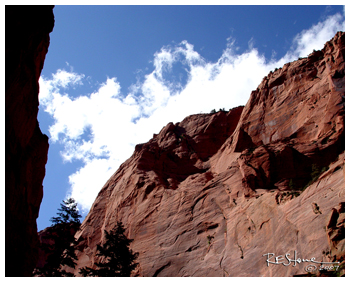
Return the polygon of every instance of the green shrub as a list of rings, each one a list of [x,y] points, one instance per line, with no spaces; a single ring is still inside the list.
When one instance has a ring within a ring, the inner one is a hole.
[[[290,190],[295,190],[295,185],[292,178],[291,180],[290,178],[289,182],[289,186]]]
[[[208,243],[209,246],[211,244],[211,240],[215,237],[211,235],[208,235],[207,237]]]
[[[313,183],[318,180],[319,176],[324,172],[328,170],[329,169],[328,165],[327,167],[323,167],[320,169],[316,164],[312,164],[311,178],[311,179],[306,185],[303,189],[304,190]]]

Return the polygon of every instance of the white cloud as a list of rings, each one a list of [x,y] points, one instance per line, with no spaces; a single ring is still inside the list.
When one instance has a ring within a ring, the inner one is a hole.
[[[121,94],[121,87],[116,78],[108,78],[94,93],[76,98],[71,97],[63,91],[82,83],[84,75],[59,69],[51,79],[40,77],[40,106],[53,117],[54,123],[49,129],[51,141],[64,143],[65,148],[61,154],[65,161],[81,160],[84,165],[68,177],[71,188],[71,194],[85,211],[89,209],[102,186],[117,169],[132,153],[136,144],[146,142],[151,138],[153,133],[157,133],[169,122],[177,122],[189,115],[221,108],[229,109],[246,103],[252,90],[254,90],[269,71],[301,56],[306,56],[314,49],[321,49],[324,43],[332,37],[339,30],[344,30],[344,19],[339,15],[334,15],[307,30],[303,31],[295,37],[293,48],[279,61],[268,60],[253,47],[254,38],[250,40],[249,50],[239,55],[233,38],[228,38],[227,46],[218,62],[206,62],[189,42],[184,41],[177,45],[164,47],[154,57],[154,70],[129,87],[129,93]],[[175,63],[180,63],[188,76],[187,82],[179,87],[178,82],[167,79],[167,74],[171,73]],[[86,132],[91,133],[86,137]]]
[[[69,182],[71,185],[71,196],[76,200],[84,213],[86,213],[95,199],[99,191],[104,184],[115,171],[116,169],[110,166],[111,165],[111,161],[107,159],[99,159],[95,158],[86,163],[84,167],[80,168],[78,171],[69,176]]]
[[[286,54],[282,61],[285,63],[299,57],[305,57],[309,55],[313,50],[319,50],[323,48],[324,44],[328,41],[334,36],[337,31],[345,31],[345,22],[343,16],[340,14],[337,14],[330,16],[324,21],[320,22],[309,29],[305,30],[301,32],[294,38],[293,43],[294,44],[293,49]]]
[[[324,22],[320,22],[316,25],[314,25],[310,30],[305,30],[298,35],[295,39],[297,46],[296,51],[303,57],[307,56],[312,49],[318,50],[322,48],[325,42],[331,39],[337,31],[341,30],[345,30],[345,22],[342,22],[342,24],[339,24],[343,17],[339,14],[337,14],[327,18]]]

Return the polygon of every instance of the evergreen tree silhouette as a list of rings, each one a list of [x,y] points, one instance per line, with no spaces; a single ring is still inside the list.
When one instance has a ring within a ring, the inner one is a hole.
[[[52,225],[56,226],[60,224],[65,224],[69,223],[70,224],[74,224],[80,226],[81,222],[80,221],[81,216],[77,208],[77,204],[74,199],[75,198],[68,198],[67,200],[63,200],[64,204],[60,204],[61,208],[57,209],[61,212],[57,213],[60,216],[56,217],[53,217],[49,220],[54,224]]]
[[[66,199],[68,200],[63,200],[63,203],[59,209],[58,216],[50,219],[52,223],[47,235],[44,238],[50,243],[44,243],[40,246],[48,255],[45,266],[35,269],[34,274],[47,277],[65,276],[72,277],[74,274],[61,269],[62,266],[68,266],[75,269],[77,257],[75,253],[75,247],[77,242],[74,236],[76,231],[79,229],[81,216],[77,208],[77,204],[73,198]]]
[[[104,231],[105,236],[106,240],[102,247],[99,243],[97,246],[97,256],[104,258],[99,263],[95,263],[96,269],[85,267],[80,269],[80,274],[84,276],[111,277],[129,277],[132,271],[137,267],[138,263],[134,263],[138,256],[138,253],[134,253],[129,247],[130,243],[134,240],[128,238],[124,235],[125,230],[121,222],[117,222],[117,224],[110,232]]]

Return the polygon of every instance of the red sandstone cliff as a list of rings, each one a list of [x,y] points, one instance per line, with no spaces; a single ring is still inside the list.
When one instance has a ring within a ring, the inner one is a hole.
[[[267,264],[264,254],[273,253],[277,256],[289,253],[292,259],[295,250],[299,258],[343,262],[345,258],[344,216],[345,188],[344,184],[345,116],[345,33],[338,32],[320,51],[315,51],[307,57],[287,64],[264,78],[258,88],[253,92],[246,106],[233,109],[228,112],[193,115],[176,124],[170,123],[147,143],[136,146],[134,154],[123,164],[102,188],[76,236],[79,240],[77,274],[80,267],[87,266],[92,267],[96,259],[96,245],[102,241],[103,230],[111,230],[119,219],[127,229],[127,236],[134,240],[131,248],[139,254],[136,276],[290,276],[303,274],[308,263],[300,263],[293,266]]]
[[[42,134],[37,121],[39,84],[39,79],[49,45],[49,33],[53,30],[54,23],[53,6],[5,6],[5,136],[6,140],[5,182],[5,276],[31,276],[33,269],[36,265],[37,257],[38,238],[36,221],[43,194],[42,182],[45,174],[45,165],[47,160],[48,144],[48,137]]]

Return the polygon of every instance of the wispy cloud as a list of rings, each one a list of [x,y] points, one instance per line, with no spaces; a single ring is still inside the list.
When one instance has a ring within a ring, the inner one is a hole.
[[[344,17],[340,14],[336,14],[331,16],[313,26],[310,29],[304,30],[294,37],[293,45],[290,51],[286,55],[283,59],[289,61],[297,55],[299,57],[305,57],[309,54],[314,50],[318,50],[323,48],[324,43],[332,38],[337,31],[345,31],[345,24]]]
[[[78,160],[83,161],[83,166],[69,176],[71,188],[70,195],[75,198],[85,212],[89,209],[101,187],[125,160],[130,157],[136,144],[146,142],[151,138],[153,133],[157,133],[169,122],[177,122],[189,115],[221,108],[229,109],[246,103],[252,90],[254,90],[269,71],[299,57],[308,55],[314,49],[321,49],[326,41],[332,38],[337,30],[345,30],[343,17],[337,14],[298,34],[290,51],[278,61],[265,59],[253,45],[254,39],[250,41],[249,48],[246,52],[238,54],[233,37],[228,39],[226,48],[217,62],[207,62],[188,41],[184,41],[176,45],[163,47],[154,56],[153,64],[154,69],[139,79],[138,83],[130,86],[128,93],[122,93],[120,85],[116,78],[108,78],[95,92],[74,98],[65,93],[72,87],[83,83],[84,75],[60,69],[50,78],[40,77],[40,104],[43,110],[50,114],[55,121],[49,128],[51,141],[64,144],[64,149],[61,153],[63,160],[67,162]],[[173,71],[174,64],[180,64],[187,77],[181,84]]]

